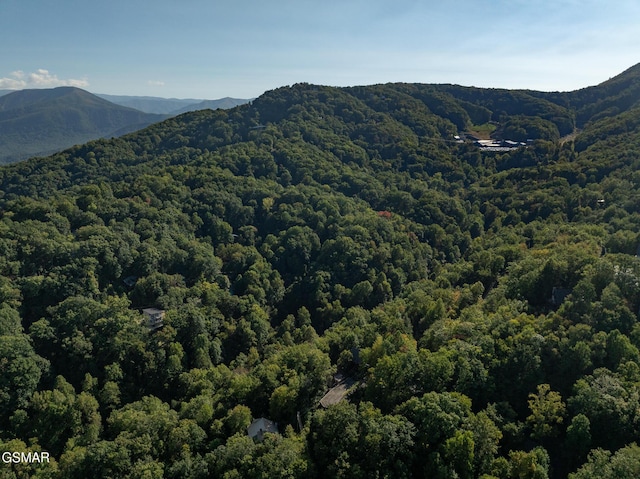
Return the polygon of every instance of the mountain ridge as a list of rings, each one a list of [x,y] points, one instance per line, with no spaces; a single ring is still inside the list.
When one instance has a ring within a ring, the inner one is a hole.
[[[81,89],[73,87],[59,87],[52,89],[37,89],[16,91],[0,97],[0,162],[11,162],[37,155],[42,155],[93,139],[111,135],[117,131],[131,131],[161,120],[167,116],[147,114],[134,109],[116,105]]]
[[[402,128],[417,128],[424,141],[431,141],[437,137],[447,142],[452,142],[457,133],[472,125],[483,122],[494,122],[502,116],[504,120],[540,118],[542,126],[559,128],[557,133],[538,138],[553,141],[559,139],[561,131],[570,130],[575,133],[571,108],[560,106],[565,100],[554,97],[556,101],[531,95],[530,90],[481,89],[448,84],[437,85],[404,83],[392,83],[358,87],[331,87],[300,83],[268,91],[251,102],[228,110],[227,124],[219,127],[217,136],[207,136],[216,143],[208,146],[216,148],[249,139],[268,128],[270,123],[283,121],[301,121],[321,122],[323,112],[333,115],[340,113],[342,121],[347,121],[352,134],[370,133],[393,126],[384,122],[377,125],[379,116],[390,114],[389,119]],[[191,119],[209,118],[210,112],[202,116],[189,112],[158,125],[153,129],[166,130],[164,124],[176,126],[181,124],[188,125]],[[600,85],[591,88],[603,95],[599,89],[637,75],[639,69],[637,65]],[[302,95],[312,95],[316,102],[311,111],[298,111],[297,102],[303,99]],[[192,134],[187,136],[179,135],[181,144],[196,147],[205,147],[205,143]],[[586,131],[577,136],[576,144],[583,150],[587,148],[585,139],[593,135],[595,131]],[[432,118],[422,125],[412,120],[412,111]],[[615,128],[615,120],[610,126],[606,116],[598,119],[599,128]],[[350,109],[358,109],[362,107],[369,110],[363,114],[352,115]],[[194,127],[198,131],[206,131],[206,122]],[[166,139],[158,145],[170,145],[178,141]],[[386,131],[383,135],[390,139],[397,135]],[[494,103],[500,108],[508,107],[509,111],[495,108]],[[541,127],[535,124],[528,127]],[[530,128],[534,133],[537,128]],[[212,114],[215,119],[218,114]]]
[[[474,125],[496,122],[503,124],[495,134],[521,140],[543,136],[553,140],[571,135],[590,121],[614,116],[640,104],[640,63],[597,85],[568,92],[549,92],[469,87],[451,84],[391,83],[382,85],[342,87],[345,91],[358,92],[373,88],[392,90],[415,97],[421,103],[452,123],[462,132]],[[227,97],[217,100],[165,99],[157,97],[137,97],[110,95],[95,95],[73,87],[13,91],[0,96],[0,132],[4,136],[0,143],[4,151],[0,158],[0,162],[9,162],[24,159],[33,155],[42,155],[94,138],[127,133],[164,118],[160,116],[142,118],[134,107],[161,112],[165,117],[205,108],[230,108],[252,101]],[[78,121],[70,123],[68,131],[63,133],[61,126],[65,124],[65,114],[50,115],[57,108],[68,109],[66,119],[75,116]],[[88,110],[106,109],[102,116],[116,122],[109,126],[97,116],[88,114]],[[116,113],[110,99],[131,110]],[[49,102],[37,114],[34,110],[40,101]],[[83,121],[77,119],[83,109],[87,112]],[[24,114],[22,119],[10,117]],[[99,103],[98,98],[107,102]]]

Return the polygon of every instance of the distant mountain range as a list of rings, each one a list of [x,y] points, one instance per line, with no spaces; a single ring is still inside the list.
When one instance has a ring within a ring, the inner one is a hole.
[[[125,96],[119,95],[97,94],[97,96],[119,105],[136,109],[148,113],[176,115],[190,111],[195,111],[205,109],[218,109],[216,108],[228,109],[246,103],[251,100],[245,99],[239,99],[227,97],[215,100],[166,98],[146,96]]]
[[[96,95],[75,87],[61,87],[52,89],[37,89],[16,91],[0,90],[0,163],[9,163],[35,156],[43,156],[77,144],[104,137],[121,136],[172,116],[201,109],[229,108],[250,101],[240,99],[224,98],[219,100],[173,99],[128,96]]]
[[[147,96],[137,96],[113,95],[96,93],[97,96],[118,105],[136,109],[147,113],[164,114],[171,114],[175,111],[188,106],[201,102],[203,99],[186,99],[166,98]]]
[[[246,99],[239,99],[226,97],[216,100],[204,100],[197,103],[188,105],[171,112],[171,114],[180,114],[192,111],[196,111],[206,109],[229,109],[247,103],[252,100]]]

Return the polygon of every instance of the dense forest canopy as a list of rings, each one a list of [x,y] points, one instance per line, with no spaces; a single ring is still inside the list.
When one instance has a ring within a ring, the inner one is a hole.
[[[34,159],[0,168],[0,451],[50,452],[47,464],[0,464],[1,478],[204,478],[208,477],[549,478],[638,477],[640,420],[640,257],[640,69],[636,67],[602,85],[570,93],[493,90],[445,85],[393,84],[346,88],[299,84],[270,91],[250,103],[232,109],[187,113],[121,138],[95,141],[44,159]],[[489,152],[458,138],[485,125],[501,140],[530,140],[526,146]],[[246,429],[259,417],[277,423],[278,432],[251,438]],[[349,393],[325,407],[319,400],[336,384]],[[161,325],[151,327],[143,311],[162,311]]]

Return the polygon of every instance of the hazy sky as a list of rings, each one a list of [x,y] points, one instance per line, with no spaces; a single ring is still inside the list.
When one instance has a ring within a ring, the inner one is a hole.
[[[640,62],[640,0],[458,0],[421,1],[407,0],[207,0],[111,0],[100,2],[85,0],[0,0],[0,89],[30,88],[74,85],[99,93],[191,98],[254,97],[269,89],[300,82],[340,86],[395,82],[450,83],[478,86],[567,91],[597,84]]]

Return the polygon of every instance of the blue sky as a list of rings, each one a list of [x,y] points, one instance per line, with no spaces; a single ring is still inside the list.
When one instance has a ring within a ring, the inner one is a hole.
[[[466,0],[454,1],[378,0],[268,0],[112,0],[104,3],[85,0],[0,0],[0,90],[74,85],[99,93],[187,98],[254,97],[269,89],[300,82],[340,86],[395,82],[452,83],[475,86],[567,91],[597,84],[640,62],[640,3],[636,0],[539,0]]]

